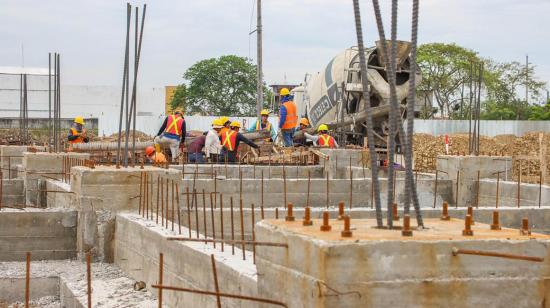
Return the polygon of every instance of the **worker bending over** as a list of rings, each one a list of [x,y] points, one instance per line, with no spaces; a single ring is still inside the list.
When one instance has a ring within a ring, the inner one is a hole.
[[[298,130],[303,132],[304,134],[299,138],[294,137],[293,141],[294,145],[306,146],[310,146],[314,144],[313,143],[312,141],[307,139],[305,134],[307,129],[309,128],[310,124],[307,118],[301,118],[299,123],[299,127]]]
[[[219,161],[218,157],[221,149],[222,148],[219,136],[220,131],[223,126],[220,119],[215,119],[212,123],[212,128],[208,132],[205,139],[205,153],[208,160],[209,158],[211,162],[217,162]]]
[[[166,158],[164,154],[160,152],[157,152],[153,146],[148,146],[147,148],[146,146],[145,152],[147,159],[151,162],[155,164],[163,164],[167,162]]]
[[[176,109],[173,115],[170,115],[166,117],[155,138],[154,139],[154,143],[156,148],[159,153],[160,149],[160,144],[168,145],[171,151],[172,162],[175,162],[179,154],[179,150],[180,144],[184,144],[186,132],[186,125],[183,116],[183,111],[180,109]]]
[[[204,154],[202,150],[205,147],[206,137],[207,132],[206,132],[200,136],[195,138],[189,145],[187,149],[188,153],[188,162],[193,163],[205,163]]]
[[[232,163],[236,162],[238,157],[238,149],[240,142],[243,142],[254,148],[259,148],[259,146],[245,137],[240,133],[238,132],[241,126],[239,122],[232,122],[231,126],[238,131],[236,131],[232,129],[226,130],[220,138],[223,147],[220,154],[220,159],[227,162]]]
[[[279,111],[279,129],[281,134],[283,138],[283,142],[285,147],[291,147],[293,144],[293,137],[294,131],[297,125],[298,120],[297,113],[297,108],[293,100],[293,96],[290,95],[290,91],[286,88],[282,88],[280,92],[280,101],[281,105]]]
[[[328,134],[328,126],[325,124],[321,124],[318,129],[318,135],[311,135],[307,133],[304,132],[304,134],[308,140],[312,141],[315,145],[322,147],[335,148],[339,147],[336,141],[333,137]]]
[[[256,120],[253,125],[252,125],[248,128],[248,132],[258,131],[262,130],[266,130],[270,131],[270,136],[272,136],[265,141],[272,141],[275,139],[276,135],[275,129],[273,128],[271,124],[268,120],[269,115],[269,111],[265,109],[261,111],[261,118],[260,120]]]
[[[83,117],[79,116],[78,116],[74,118],[74,121],[71,127],[68,135],[69,149],[71,152],[72,150],[72,145],[76,143],[88,143],[89,141],[86,130],[84,127],[84,121]]]

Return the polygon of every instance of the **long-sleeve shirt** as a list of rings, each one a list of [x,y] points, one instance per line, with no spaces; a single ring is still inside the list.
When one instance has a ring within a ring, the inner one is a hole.
[[[187,149],[189,153],[198,153],[202,152],[202,149],[205,145],[206,137],[205,135],[201,135],[201,136],[195,138],[189,145]]]
[[[318,140],[321,138],[317,135],[313,135],[309,134],[306,132],[304,132],[304,136],[306,137],[306,140],[312,141],[315,146],[319,145],[318,144]],[[336,141],[337,140],[334,140],[334,144],[337,149],[339,146]]]
[[[207,156],[210,156],[210,154],[219,154],[222,147],[218,134],[214,129],[210,129],[212,130],[209,130],[206,136],[205,143],[205,152]]]
[[[259,148],[259,146],[245,137],[240,133],[237,133],[235,148],[236,149],[237,149],[241,141],[250,146],[254,148]]]
[[[283,105],[285,102],[293,100],[294,97],[290,95],[289,96],[285,96],[281,98],[281,106],[279,112],[279,124],[278,126],[281,130],[286,120],[287,112],[287,110],[285,106]]]
[[[182,126],[182,133],[180,139],[180,143],[181,143],[185,142],[186,132],[186,123],[187,122],[183,121]],[[157,136],[160,136],[165,130],[167,125],[168,119],[168,117],[166,117],[157,134]]]

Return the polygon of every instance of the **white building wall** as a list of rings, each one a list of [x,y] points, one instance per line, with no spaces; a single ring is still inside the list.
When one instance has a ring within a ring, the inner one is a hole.
[[[118,126],[120,113],[121,87],[113,86],[87,86],[61,85],[61,118],[70,118],[80,115],[86,118],[98,118],[99,125],[98,129],[100,135],[110,135],[118,131]],[[138,87],[137,96],[137,114],[136,129],[153,135],[161,124],[164,117],[164,110],[165,92],[164,88],[156,88]],[[0,74],[0,117],[19,117],[20,107],[20,76]],[[27,75],[29,117],[48,117],[48,76]]]

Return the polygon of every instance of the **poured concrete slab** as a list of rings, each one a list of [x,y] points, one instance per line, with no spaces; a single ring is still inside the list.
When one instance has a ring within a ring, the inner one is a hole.
[[[473,255],[452,255],[453,248],[485,251],[538,257],[546,259],[550,256],[550,236],[541,234],[522,236],[518,230],[510,229],[492,232],[487,224],[477,223],[473,226],[474,237],[462,237],[463,220],[441,221],[437,219],[426,219],[427,229],[414,231],[413,237],[402,237],[399,230],[376,229],[374,220],[352,220],[353,238],[341,238],[342,221],[331,220],[332,232],[319,232],[320,220],[315,220],[312,227],[303,227],[300,222],[287,222],[270,220],[259,222],[256,227],[256,239],[262,241],[288,243],[288,251],[266,247],[257,247],[258,286],[260,295],[270,294],[288,299],[289,307],[376,307],[388,305],[405,305],[409,307],[441,306],[452,307],[470,307],[478,305],[527,307],[540,306],[550,294],[550,289],[547,285],[550,277],[550,265],[546,262],[537,262]],[[454,292],[443,291],[450,287]]]

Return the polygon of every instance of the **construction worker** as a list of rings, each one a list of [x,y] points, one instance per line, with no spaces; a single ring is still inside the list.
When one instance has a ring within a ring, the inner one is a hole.
[[[192,163],[205,163],[204,155],[203,151],[202,151],[205,146],[207,131],[200,136],[195,138],[189,145],[187,151],[188,149],[188,161]]]
[[[69,149],[70,150],[72,150],[72,145],[76,143],[88,143],[89,141],[86,130],[84,127],[84,121],[83,117],[79,116],[78,116],[74,118],[74,121],[71,127],[68,135]]]
[[[318,129],[318,135],[311,135],[305,132],[304,133],[307,139],[308,140],[312,141],[315,145],[322,147],[335,148],[339,147],[336,141],[333,137],[328,134],[328,126],[325,124],[321,124]]]
[[[258,149],[260,147],[245,137],[240,133],[232,129],[229,129],[224,132],[220,139],[223,147],[220,154],[220,159],[227,162],[232,163],[236,162],[238,157],[238,148],[241,141],[245,143],[254,148]],[[241,126],[239,122],[232,122],[231,125],[238,130]]]
[[[223,116],[218,120],[220,120],[222,127],[219,132],[219,136],[222,136],[226,131],[230,129],[230,124],[231,122],[229,118],[225,116]]]
[[[298,122],[297,109],[292,96],[287,88],[282,88],[280,92],[280,103],[281,105],[279,111],[279,129],[281,134],[283,138],[284,146],[289,147],[293,145],[293,134]]]
[[[306,146],[313,145],[313,143],[307,139],[305,134],[303,134],[302,137],[298,138],[294,137],[293,142],[295,145]],[[301,131],[305,132],[305,130],[309,128],[310,124],[307,118],[301,118],[299,122],[299,126],[298,130]]]
[[[269,111],[265,109],[261,111],[261,120],[257,120],[249,127],[247,131],[250,132],[262,130],[269,130],[271,136],[267,141],[271,140],[271,141],[275,140],[276,135],[276,131],[268,120],[269,116]]]
[[[174,114],[166,117],[155,138],[154,139],[155,147],[157,148],[157,152],[160,152],[160,144],[164,144],[168,145],[171,151],[172,162],[175,162],[178,156],[179,152],[180,144],[184,144],[186,132],[186,125],[183,116],[183,111],[180,109],[175,109]]]
[[[223,126],[220,119],[215,119],[212,123],[212,129],[209,130],[206,136],[205,143],[205,149],[206,157],[210,159],[211,162],[218,162],[218,158],[221,148],[222,148],[219,136],[219,133]]]
[[[145,150],[146,157],[147,157],[149,161],[155,164],[162,164],[167,162],[166,158],[164,154],[160,152],[157,152],[153,146],[147,146]]]
[[[230,123],[230,129],[238,133],[240,130],[241,126],[240,122],[236,121],[234,121]]]

